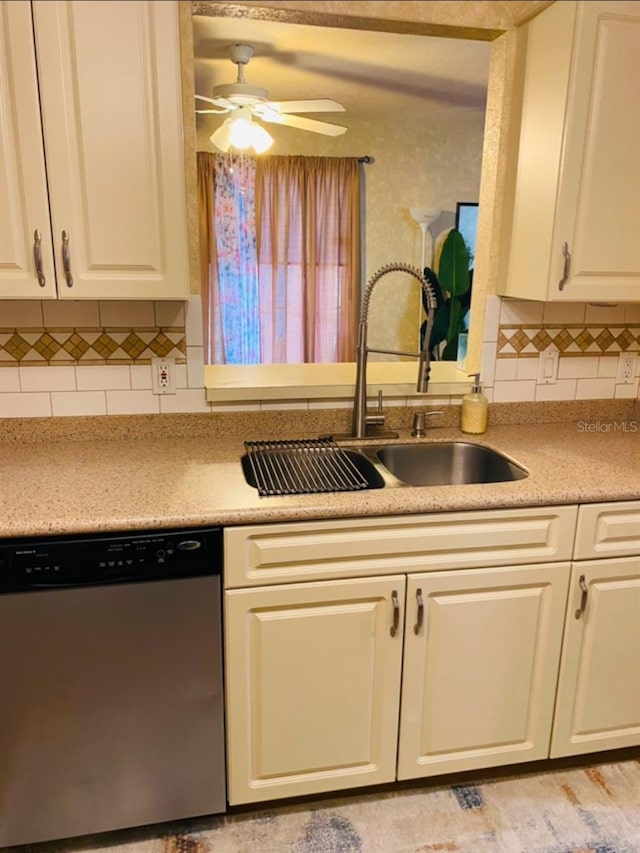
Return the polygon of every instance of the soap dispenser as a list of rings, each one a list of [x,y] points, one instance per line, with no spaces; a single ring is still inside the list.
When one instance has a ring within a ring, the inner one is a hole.
[[[482,392],[482,387],[480,381],[480,373],[470,374],[474,379],[471,392],[462,397],[460,429],[464,432],[471,434],[481,434],[486,432],[488,417],[488,399]]]

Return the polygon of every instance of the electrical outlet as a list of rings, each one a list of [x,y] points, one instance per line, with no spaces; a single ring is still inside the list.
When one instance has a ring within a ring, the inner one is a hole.
[[[154,394],[162,395],[176,393],[175,382],[175,358],[155,358],[151,360],[152,378],[152,389]]]
[[[636,373],[637,353],[633,352],[621,352],[619,355],[618,366],[616,380],[617,384],[633,384],[635,381]]]
[[[558,372],[559,352],[555,347],[550,346],[539,354],[537,384],[542,385],[556,384]]]

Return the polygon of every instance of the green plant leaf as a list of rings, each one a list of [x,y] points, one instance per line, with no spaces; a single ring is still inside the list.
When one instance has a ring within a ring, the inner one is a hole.
[[[462,321],[464,313],[461,305],[458,299],[451,297],[449,301],[450,305],[449,318],[449,322],[446,337],[447,341],[450,342],[457,338],[459,332],[463,330],[463,326]]]
[[[466,319],[470,304],[473,272],[469,270],[469,251],[461,234],[453,228],[448,234],[444,242],[440,258],[438,276],[429,268],[425,268],[424,275],[433,287],[437,298],[437,305],[429,347],[431,358],[441,360],[455,360],[457,356],[458,337],[460,332],[466,330]],[[421,343],[426,329],[426,321],[421,329]],[[425,299],[422,303],[426,310]]]
[[[446,340],[449,326],[449,319],[451,306],[450,304],[451,300],[446,300],[436,312],[429,345],[429,349],[432,356],[435,360],[439,358],[437,350],[438,346],[441,342]]]
[[[473,269],[470,272],[470,286],[468,290],[464,293],[459,296],[458,299],[464,311],[469,310],[471,304],[471,300],[473,280]]]
[[[469,265],[469,253],[463,237],[458,230],[454,228],[449,233],[444,241],[439,264],[438,277],[441,287],[453,297],[462,295],[468,291],[470,286]]]
[[[458,342],[459,339],[457,335],[456,337],[448,342],[445,346],[441,355],[441,361],[453,361],[457,360],[457,356]]]

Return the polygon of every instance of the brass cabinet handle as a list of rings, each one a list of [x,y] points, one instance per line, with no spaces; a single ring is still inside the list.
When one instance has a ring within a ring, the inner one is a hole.
[[[64,274],[66,283],[68,287],[73,287],[73,278],[71,272],[70,263],[69,234],[64,229],[62,232],[62,251]]]
[[[46,287],[46,279],[43,272],[42,251],[42,241],[41,234],[37,228],[34,232],[34,244],[33,249],[36,272],[39,285],[42,287]]]
[[[392,625],[390,629],[390,633],[391,637],[395,637],[397,633],[399,625],[400,615],[400,607],[397,590],[393,590],[391,598],[392,602],[393,610],[393,621]]]
[[[564,242],[562,247],[562,251],[564,258],[564,262],[563,275],[560,281],[558,286],[561,291],[563,290],[568,279],[570,273],[571,259],[571,255],[569,249],[568,243]]]
[[[422,589],[418,588],[416,592],[417,608],[417,620],[414,626],[414,634],[417,635],[420,633],[423,625],[424,611],[424,602],[422,594]]]
[[[582,615],[585,611],[587,603],[588,591],[585,575],[581,575],[579,578],[579,583],[581,591],[581,598],[579,607],[575,610],[575,618],[580,619]]]

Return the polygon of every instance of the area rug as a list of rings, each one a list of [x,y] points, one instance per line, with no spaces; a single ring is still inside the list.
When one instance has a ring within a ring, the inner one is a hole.
[[[202,819],[154,832],[152,828],[46,846],[54,853],[233,853],[640,853],[640,761],[628,760],[617,763],[595,764],[585,767],[498,777],[488,776],[471,784],[437,785],[432,780],[419,787],[316,801],[292,806],[264,807],[250,812]],[[32,847],[40,853],[44,845]]]

